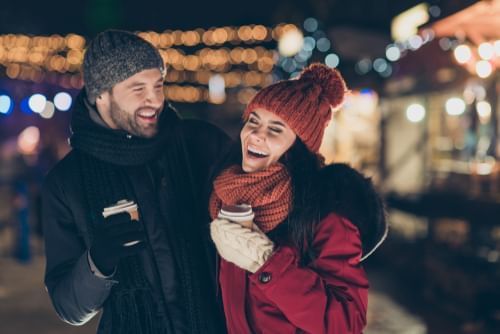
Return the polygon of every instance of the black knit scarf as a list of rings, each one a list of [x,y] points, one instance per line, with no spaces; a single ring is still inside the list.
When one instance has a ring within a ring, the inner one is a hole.
[[[159,118],[159,134],[151,139],[137,138],[119,130],[112,130],[99,125],[89,117],[90,106],[85,102],[83,92],[77,99],[71,124],[72,134],[70,141],[73,148],[79,152],[81,178],[85,186],[89,217],[89,224],[81,229],[87,231],[89,248],[95,226],[103,223],[102,210],[122,199],[137,200],[127,172],[134,168],[146,168],[145,164],[159,158],[166,169],[165,174],[169,176],[169,187],[176,195],[176,200],[186,203],[195,203],[192,195],[194,191],[189,169],[189,161],[177,115],[173,109],[166,107]],[[105,312],[111,312],[111,333],[122,334],[163,334],[171,331],[165,318],[166,310],[163,300],[153,296],[153,291],[142,267],[141,257],[137,255],[122,260],[119,264],[115,275],[119,283],[114,286],[109,297],[104,306]],[[200,311],[202,298],[199,285],[196,285],[193,278],[197,276],[196,261],[190,248],[194,245],[187,236],[192,234],[182,230],[190,225],[197,217],[198,210],[178,210],[173,203],[159,203],[164,214],[168,210],[168,220],[176,224],[164,224],[176,241],[174,247],[179,265],[179,274],[184,302],[191,333],[207,333],[211,332]]]

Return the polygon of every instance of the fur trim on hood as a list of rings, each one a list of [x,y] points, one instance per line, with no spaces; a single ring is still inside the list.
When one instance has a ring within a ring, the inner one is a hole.
[[[357,227],[360,232],[363,249],[362,261],[374,252],[382,243],[385,239],[388,233],[388,224],[383,201],[374,188],[370,178],[366,178],[362,174],[346,164],[337,163],[324,167],[321,171],[321,213],[322,217],[326,216],[329,212],[334,212],[348,219]]]

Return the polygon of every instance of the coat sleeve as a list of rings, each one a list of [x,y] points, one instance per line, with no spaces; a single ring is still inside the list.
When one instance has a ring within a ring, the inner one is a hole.
[[[299,267],[296,250],[284,245],[278,249],[259,271],[254,274],[250,275],[250,280],[259,287],[264,294],[276,305],[290,322],[305,332],[318,334],[327,333],[357,334],[361,333],[366,323],[368,281],[359,261],[362,252],[358,229],[346,219],[331,213],[319,224],[313,246],[317,253],[316,259],[308,267]]]
[[[64,201],[64,193],[54,178],[48,177],[42,191],[42,220],[44,231],[46,259],[45,285],[58,316],[64,321],[73,325],[80,325],[85,323],[95,316],[108,296],[112,287],[116,281],[98,277],[91,271],[88,259],[88,252],[82,239],[77,232],[75,223],[71,211]]]

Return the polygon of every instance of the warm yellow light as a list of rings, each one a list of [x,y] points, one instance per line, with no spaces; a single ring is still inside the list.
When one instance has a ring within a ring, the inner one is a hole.
[[[260,74],[254,71],[250,71],[250,72],[245,73],[243,77],[243,81],[245,85],[245,86],[250,87],[255,86],[259,86],[262,80]]]
[[[283,33],[283,34],[279,40],[278,45],[279,52],[284,56],[289,57],[294,55],[298,53],[301,49],[303,45],[304,39],[302,33],[296,29],[292,29],[294,30],[289,30]]]
[[[203,32],[202,40],[204,44],[209,45],[213,45],[214,43],[212,36],[213,32],[210,30]]]
[[[466,45],[462,44],[462,45],[457,46],[454,51],[454,55],[456,60],[461,64],[465,64],[466,63],[471,59],[472,55],[471,49]]]
[[[227,32],[225,29],[221,28],[217,28],[213,33],[212,37],[215,43],[218,44],[223,44],[223,43],[227,42],[228,36]]]
[[[251,88],[247,88],[240,90],[238,93],[237,98],[240,103],[245,105],[248,104],[253,97],[257,92],[255,89]]]
[[[391,25],[391,33],[393,40],[398,41],[403,41],[418,33],[418,27],[424,24],[429,21],[429,17],[428,6],[426,3],[422,3],[405,11],[398,15],[392,20]]]
[[[192,55],[188,55],[190,56],[185,57],[183,61],[183,64],[186,69],[190,71],[194,71],[198,70],[201,64],[199,57]]]
[[[252,35],[253,39],[261,41],[261,40],[265,40],[267,38],[267,34],[268,34],[267,28],[262,25],[258,25],[254,27],[252,31]]]
[[[182,39],[183,33],[183,31],[177,30],[176,30],[172,32],[172,33],[174,40],[174,44],[177,45],[182,45],[183,43]]]
[[[38,128],[34,126],[30,126],[25,129],[19,134],[17,142],[18,149],[20,153],[30,155],[28,154],[33,154],[36,150],[39,143],[40,137],[40,132]]]
[[[251,39],[252,37],[252,28],[248,26],[243,26],[238,29],[238,37],[243,41],[247,41]]]
[[[70,34],[66,36],[66,44],[68,48],[76,50],[83,50],[83,49],[85,45],[85,39],[81,36],[74,34]]]
[[[224,74],[224,80],[226,83],[226,87],[235,87],[241,84],[241,74],[237,72],[229,72]]]
[[[272,58],[268,57],[261,57],[263,58],[259,58],[257,66],[260,71],[267,73],[272,71],[274,64]]]
[[[251,49],[245,49],[242,54],[242,60],[247,64],[251,64],[257,61],[257,54],[255,50]]]
[[[42,54],[38,52],[34,52],[29,55],[29,62],[32,64],[37,65],[41,65],[43,62],[44,58]],[[1,56],[0,58],[1,60]]]
[[[9,78],[14,79],[18,77],[20,73],[21,69],[19,64],[12,64],[8,66],[6,70],[6,73]]]
[[[74,50],[70,50],[67,55],[67,62],[72,65],[79,65],[82,63],[83,59],[83,55],[80,51]]]
[[[237,64],[241,63],[242,62],[242,58],[243,50],[241,47],[236,47],[238,48],[235,48],[230,51],[230,55],[232,63]]]
[[[279,56],[277,51],[272,51],[260,45],[254,48],[234,48],[238,43],[252,44],[270,40],[271,36],[277,35],[282,36],[292,31],[300,31],[297,27],[291,24],[281,24],[272,28],[261,25],[249,25],[238,27],[225,26],[212,28],[206,31],[200,28],[187,31],[175,30],[167,30],[160,33],[153,31],[138,32],[137,34],[147,40],[158,48],[161,56],[167,65],[174,70],[180,71],[178,82],[193,80],[194,72],[188,76],[182,71],[193,72],[208,70],[213,72],[226,73],[231,70],[232,65],[245,65],[251,70],[267,73],[271,72]],[[44,79],[46,73],[53,71],[68,75],[54,77],[53,83],[69,88],[80,86],[82,81],[71,75],[80,73],[86,42],[85,38],[73,33],[63,36],[55,34],[50,36],[33,36],[10,34],[0,35],[0,64],[5,67],[5,72],[8,77],[39,82]],[[226,44],[230,42],[233,46],[217,50],[212,48],[203,57],[199,51],[194,51],[194,55],[185,55],[183,49],[175,49],[171,46],[195,46],[203,42],[209,46]]]
[[[193,46],[199,44],[201,39],[199,32],[195,31],[189,31],[182,34],[182,39],[183,43],[187,46]]]
[[[174,40],[173,36],[169,33],[166,32],[160,35],[159,47],[163,48],[167,48],[173,45],[174,44]]]

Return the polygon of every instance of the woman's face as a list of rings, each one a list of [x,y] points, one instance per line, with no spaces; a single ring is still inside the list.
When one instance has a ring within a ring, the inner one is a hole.
[[[246,172],[255,172],[266,168],[278,161],[281,157],[293,144],[296,138],[296,135],[281,118],[265,109],[259,108],[252,111],[240,134],[242,149],[242,169]]]

